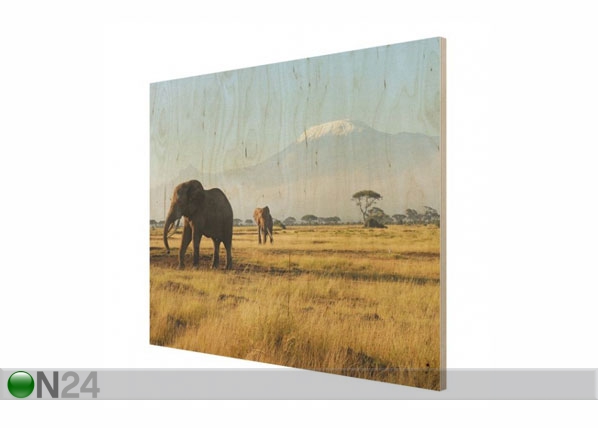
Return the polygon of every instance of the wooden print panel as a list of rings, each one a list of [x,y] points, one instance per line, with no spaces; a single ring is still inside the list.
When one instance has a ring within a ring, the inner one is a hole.
[[[446,345],[445,338],[445,207],[444,203],[445,125],[445,40],[436,38],[208,75],[155,83],[150,86],[150,339],[152,344],[438,390],[445,388]],[[181,248],[189,246],[182,258]],[[199,240],[199,253],[193,249]]]

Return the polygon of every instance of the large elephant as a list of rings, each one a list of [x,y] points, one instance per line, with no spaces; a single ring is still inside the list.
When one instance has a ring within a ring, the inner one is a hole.
[[[170,208],[165,222],[163,239],[168,255],[170,251],[168,243],[168,231],[177,219],[184,216],[184,226],[179,253],[179,269],[184,268],[184,257],[189,243],[193,240],[193,267],[199,267],[199,248],[202,235],[213,239],[214,247],[212,268],[217,268],[219,264],[219,255],[220,243],[224,244],[227,256],[226,269],[230,269],[232,265],[231,249],[232,245],[233,217],[232,207],[224,193],[218,188],[205,190],[200,182],[195,179],[178,185],[174,190]]]
[[[253,217],[258,227],[258,243],[261,244],[262,242],[262,233],[264,238],[264,244],[266,244],[266,240],[268,235],[270,236],[270,243],[273,244],[273,220],[268,206],[261,208],[255,208]]]

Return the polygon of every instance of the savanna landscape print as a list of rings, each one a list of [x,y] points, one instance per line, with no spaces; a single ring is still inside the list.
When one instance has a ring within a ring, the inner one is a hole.
[[[150,84],[150,343],[157,345],[435,390],[445,389],[444,178],[444,39],[436,38]]]

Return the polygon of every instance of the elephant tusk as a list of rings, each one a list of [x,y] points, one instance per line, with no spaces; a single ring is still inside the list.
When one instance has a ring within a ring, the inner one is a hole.
[[[177,231],[180,224],[180,219],[178,219],[175,224],[173,221],[170,226],[167,233],[168,233],[168,237],[172,237],[176,232]],[[173,229],[174,227],[174,231]]]

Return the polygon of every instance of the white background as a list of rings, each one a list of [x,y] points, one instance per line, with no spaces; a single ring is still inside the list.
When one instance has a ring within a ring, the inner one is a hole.
[[[594,47],[598,36],[593,10],[581,2],[527,4],[523,2],[344,1],[331,5],[322,1],[280,2],[221,0],[208,5],[197,2],[103,2],[91,6],[82,2],[23,2],[0,6],[0,143],[1,222],[5,227],[1,248],[0,367],[248,367],[254,363],[149,346],[147,228],[149,201],[149,82],[164,80],[438,36],[448,39],[448,367],[453,368],[598,368],[596,250],[598,235],[596,223],[598,62]],[[457,423],[462,426],[544,425],[592,426],[598,418],[596,402],[204,402],[0,403],[0,409],[41,424],[51,417],[104,427],[120,414],[124,423],[172,425],[192,418],[209,427],[221,422],[266,426],[305,426],[313,423],[358,426]]]

